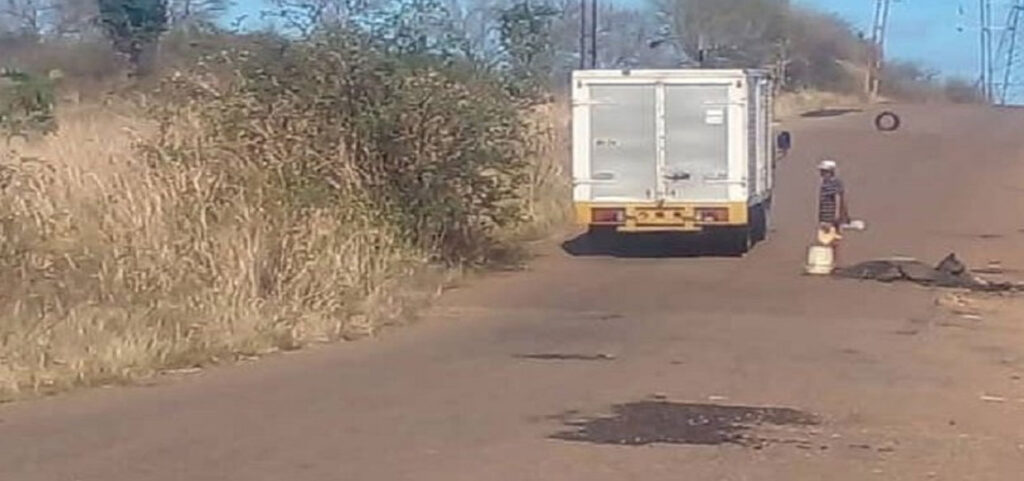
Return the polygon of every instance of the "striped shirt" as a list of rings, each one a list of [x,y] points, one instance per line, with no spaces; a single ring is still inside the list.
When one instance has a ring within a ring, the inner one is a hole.
[[[834,224],[841,222],[839,209],[842,207],[838,203],[839,197],[844,194],[844,187],[842,181],[836,177],[832,177],[824,180],[821,185],[819,199],[819,222]]]

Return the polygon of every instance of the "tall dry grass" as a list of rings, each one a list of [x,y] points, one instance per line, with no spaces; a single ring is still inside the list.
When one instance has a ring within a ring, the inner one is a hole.
[[[528,155],[527,181],[524,186],[525,191],[523,195],[527,203],[525,208],[528,221],[509,233],[513,241],[532,241],[550,234],[571,223],[571,114],[568,101],[561,100],[535,106],[525,117],[528,134],[523,149]]]
[[[200,168],[154,168],[138,162],[131,148],[132,134],[103,118],[70,120],[60,135],[46,143],[5,157],[4,190],[0,199],[2,230],[0,237],[0,313],[0,386],[5,394],[63,389],[74,385],[117,380],[148,374],[160,367],[190,365],[234,353],[253,353],[292,346],[315,336],[340,336],[357,307],[353,301],[367,297],[409,257],[395,239],[356,216],[338,217],[320,211],[300,215],[265,215],[240,197],[212,211],[206,200],[221,179]]]
[[[388,322],[398,322],[430,298],[452,273],[428,266],[429,253],[410,245],[394,229],[359,206],[270,211],[256,199],[270,194],[256,185],[224,197],[224,176],[200,165],[151,164],[138,155],[137,143],[153,134],[153,128],[132,108],[83,107],[62,116],[60,133],[37,144],[10,146],[0,160],[0,400],[145,377],[161,371],[297,348],[305,344],[370,336]],[[540,107],[531,114],[530,181],[525,185],[531,220],[508,237],[517,240],[535,237],[565,219],[564,138],[557,126],[559,109]]]
[[[78,108],[60,118],[61,132],[38,143],[14,147],[0,158],[0,399],[133,379],[160,371],[303,346],[307,343],[368,336],[429,296],[450,272],[500,261],[565,218],[568,203],[566,111],[511,95],[497,76],[457,68],[431,58],[400,58],[341,34],[290,46],[286,56],[275,43],[224,53],[168,80],[151,98],[145,111],[118,104]]]

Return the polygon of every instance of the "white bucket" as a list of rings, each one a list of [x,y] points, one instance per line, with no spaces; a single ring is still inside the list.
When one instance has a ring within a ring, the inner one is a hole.
[[[817,245],[813,245],[808,249],[807,263],[805,267],[806,273],[816,275],[828,275],[834,270],[834,252],[832,246]]]

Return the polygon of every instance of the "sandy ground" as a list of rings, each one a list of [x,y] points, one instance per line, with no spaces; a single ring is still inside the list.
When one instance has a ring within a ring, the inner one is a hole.
[[[782,162],[772,236],[745,258],[569,255],[555,244],[544,247],[527,271],[489,276],[446,294],[422,323],[373,340],[295,353],[144,387],[93,390],[34,402],[0,406],[0,480],[218,480],[744,480],[1020,480],[1024,471],[1024,325],[1020,300],[893,285],[801,276],[801,265],[814,228],[815,162],[825,154],[839,160],[855,216],[869,221],[869,230],[848,235],[842,254],[844,262],[904,254],[934,262],[953,251],[974,267],[997,259],[1009,273],[1024,269],[1024,166],[1024,113],[973,108],[895,107],[903,115],[904,129],[887,135],[873,131],[868,113],[792,122],[796,149]]]

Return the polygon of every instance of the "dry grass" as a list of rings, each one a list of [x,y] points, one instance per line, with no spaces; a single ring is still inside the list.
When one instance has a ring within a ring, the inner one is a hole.
[[[376,228],[370,220],[331,212],[275,213],[257,212],[240,194],[231,204],[212,210],[203,201],[220,180],[212,174],[196,168],[154,168],[136,161],[131,148],[133,133],[107,115],[83,114],[63,121],[65,129],[55,138],[4,157],[4,191],[0,197],[2,294],[0,302],[0,393],[8,396],[132,378],[161,368],[197,364],[235,353],[251,354],[296,346],[307,340],[339,338],[351,330],[369,330],[364,301],[381,296],[381,290],[421,261],[389,232]]]
[[[554,103],[536,106],[527,118],[529,134],[524,150],[530,153],[528,174],[527,191],[524,196],[528,203],[526,209],[529,221],[511,234],[518,240],[536,240],[569,223],[571,216],[570,150],[571,146],[569,137],[571,118],[571,113],[568,108],[568,102],[559,101]]]
[[[0,160],[0,400],[146,377],[160,371],[297,348],[305,344],[371,335],[387,322],[396,321],[434,294],[451,272],[429,268],[426,254],[409,246],[391,229],[357,207],[270,212],[251,200],[262,195],[258,187],[223,200],[222,179],[211,170],[186,165],[148,165],[133,153],[135,142],[150,130],[131,109],[84,107],[62,117],[60,134],[34,145],[14,145]],[[533,222],[523,232],[538,233],[558,222],[564,210],[561,150],[550,110],[541,109],[532,117],[537,134],[529,192]]]

